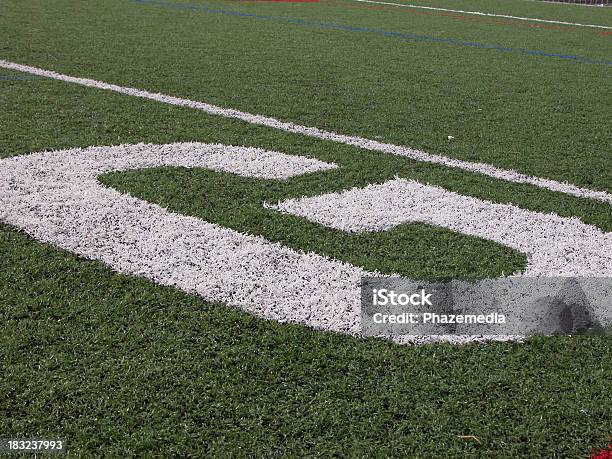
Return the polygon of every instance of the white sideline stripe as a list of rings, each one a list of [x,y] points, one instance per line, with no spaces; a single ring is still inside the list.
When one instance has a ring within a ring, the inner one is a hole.
[[[515,171],[502,169],[487,164],[470,162],[428,153],[407,147],[376,141],[361,137],[345,135],[319,129],[281,121],[274,118],[220,107],[202,102],[110,84],[95,80],[70,76],[39,68],[6,61],[0,59],[0,67],[46,77],[83,86],[107,90],[122,94],[153,100],[171,105],[188,107],[214,115],[241,120],[250,123],[316,138],[340,143],[365,149],[409,158],[413,160],[438,164],[467,171],[481,174],[498,179],[515,183],[523,183],[550,190],[582,198],[587,198],[612,204],[612,195],[603,191],[596,191],[557,181],[523,174]]]
[[[377,4],[384,5],[417,9],[431,10],[467,14],[491,17],[497,17],[518,20],[535,22],[556,24],[595,28],[606,29],[612,30],[612,26],[607,26],[560,21],[535,18],[523,17],[509,15],[489,13],[474,11],[459,10],[436,7],[388,2],[372,0],[351,0],[358,2]]]

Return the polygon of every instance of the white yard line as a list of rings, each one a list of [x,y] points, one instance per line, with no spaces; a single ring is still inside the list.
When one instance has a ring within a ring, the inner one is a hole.
[[[557,192],[582,198],[587,198],[612,204],[612,194],[602,191],[596,191],[557,181],[523,174],[512,170],[501,169],[491,165],[454,159],[445,156],[433,154],[403,146],[380,142],[357,136],[350,136],[292,123],[286,122],[273,118],[221,107],[206,103],[107,83],[95,80],[75,77],[39,68],[6,61],[0,59],[0,67],[46,77],[83,86],[107,90],[122,94],[153,100],[171,105],[188,107],[214,115],[241,120],[252,124],[261,125],[280,130],[353,146],[369,150],[406,157],[416,161],[429,162],[480,174],[514,183],[523,183]]]
[[[571,22],[524,17],[500,14],[489,13],[474,11],[459,10],[444,8],[419,5],[408,4],[371,0],[350,0],[356,2],[367,3],[391,6],[408,8],[458,13],[474,15],[480,16],[495,17],[525,21],[573,26],[605,29],[612,30],[612,26],[606,26],[590,24],[586,24]]]

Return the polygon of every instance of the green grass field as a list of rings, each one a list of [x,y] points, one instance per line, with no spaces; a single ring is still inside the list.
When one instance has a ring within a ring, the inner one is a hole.
[[[115,273],[108,267],[42,243],[7,225],[0,225],[0,438],[63,437],[74,456],[210,456],[588,457],[589,450],[606,446],[612,435],[612,340],[609,335],[528,339],[525,343],[403,346],[376,339],[362,339],[254,318],[244,312],[138,278]],[[3,0],[0,4],[0,59],[68,74],[196,100],[338,132],[411,147],[612,193],[611,40],[602,30],[569,26],[532,27],[526,22],[488,18],[468,20],[457,14],[417,14],[416,10],[338,0],[304,3],[221,1],[135,1]],[[177,212],[369,269],[421,278],[487,278],[524,270],[526,255],[492,242],[421,224],[406,224],[385,233],[351,235],[261,207],[262,203],[347,189],[404,177],[494,202],[579,219],[609,233],[612,229],[612,212],[609,204],[264,127],[191,110],[0,68],[0,159],[45,150],[144,142],[161,143],[188,141],[253,146],[337,163],[338,169],[273,183],[198,169],[165,168],[109,173],[100,178],[104,184]],[[511,0],[424,0],[418,4],[612,26],[612,9]],[[581,59],[565,59],[547,54],[573,55]]]

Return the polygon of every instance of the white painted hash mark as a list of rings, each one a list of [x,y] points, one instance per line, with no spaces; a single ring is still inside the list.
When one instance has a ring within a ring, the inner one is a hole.
[[[546,214],[525,210],[509,204],[497,204],[405,179],[396,179],[381,184],[313,197],[288,200],[270,207],[291,214],[304,217],[312,221],[326,226],[351,232],[384,231],[403,223],[418,222],[439,226],[467,235],[483,238],[509,247],[528,255],[528,264],[525,276],[612,277],[612,233],[605,233],[593,226],[585,224],[576,218],[567,218],[552,214]]]
[[[587,198],[612,204],[612,195],[606,192],[587,189],[570,184],[533,176],[529,176],[512,170],[507,170],[486,164],[464,161],[425,152],[407,147],[376,141],[356,136],[350,136],[282,121],[273,118],[220,107],[202,102],[149,92],[137,89],[110,84],[95,80],[74,77],[26,65],[0,60],[0,67],[46,77],[79,85],[101,89],[131,96],[153,100],[172,105],[188,107],[214,115],[242,120],[248,123],[255,124],[320,139],[331,141],[370,150],[409,158],[413,160],[438,164],[453,168],[481,174],[498,179],[515,183],[523,183],[549,190],[582,198]]]
[[[509,19],[533,22],[567,25],[579,27],[606,29],[612,30],[611,26],[578,23],[554,20],[507,15],[474,11],[452,9],[410,4],[398,3],[373,0],[351,0],[358,2],[384,5],[416,9],[430,10],[474,15],[481,16],[505,18]]]

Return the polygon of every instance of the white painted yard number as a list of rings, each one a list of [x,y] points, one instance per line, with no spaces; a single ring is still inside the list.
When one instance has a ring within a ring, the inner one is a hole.
[[[36,238],[88,258],[102,261],[119,272],[146,277],[160,284],[175,286],[209,300],[227,302],[269,319],[297,322],[323,329],[355,333],[359,325],[359,280],[364,271],[360,268],[315,254],[304,254],[256,236],[250,236],[195,218],[171,213],[158,206],[102,186],[95,177],[106,172],[164,166],[200,167],[250,177],[280,179],[337,167],[317,160],[251,148],[191,143],[163,145],[134,145],[67,150],[16,157],[0,161],[0,221],[13,225]],[[612,276],[612,236],[577,220],[527,211],[510,205],[494,204],[411,181],[397,179],[381,185],[281,203],[277,210],[302,216],[327,226],[354,231],[382,231],[402,223],[417,221],[445,227],[466,234],[486,238],[529,254],[528,275]]]

